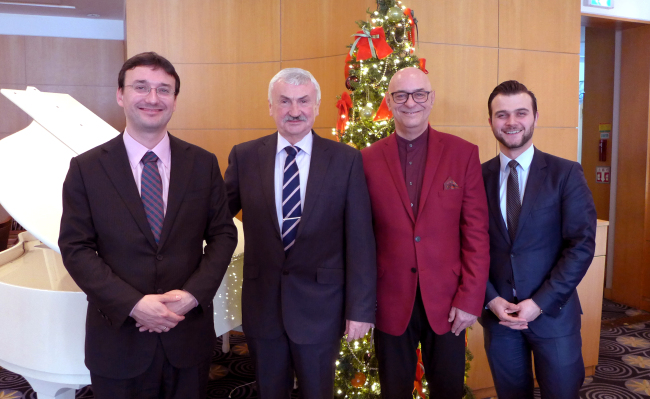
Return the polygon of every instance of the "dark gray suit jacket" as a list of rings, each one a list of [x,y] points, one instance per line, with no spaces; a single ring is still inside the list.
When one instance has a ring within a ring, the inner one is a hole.
[[[581,166],[577,163],[542,152],[535,148],[525,191],[515,241],[511,242],[500,208],[499,197],[499,175],[500,161],[498,156],[482,165],[484,181],[490,213],[490,273],[486,292],[485,305],[499,295],[509,301],[513,301],[513,283],[516,288],[519,301],[530,298],[543,310],[543,314],[529,324],[529,329],[539,336],[547,338],[563,336],[579,331],[581,309],[576,289],[592,262],[595,248],[596,214],[593,198],[585,180]],[[507,328],[499,325],[497,317],[489,310],[483,310],[481,321],[484,328]]]
[[[274,171],[278,133],[255,140],[237,145],[231,151],[225,177],[231,213],[235,215],[242,209],[245,240],[244,276],[242,298],[243,327],[247,336],[269,339],[278,337],[285,331],[293,342],[304,344],[332,342],[341,338],[347,320],[374,323],[376,299],[376,256],[369,197],[360,152],[343,144],[321,138],[314,133],[313,144],[305,201],[295,243],[285,258],[275,203],[274,184]]]

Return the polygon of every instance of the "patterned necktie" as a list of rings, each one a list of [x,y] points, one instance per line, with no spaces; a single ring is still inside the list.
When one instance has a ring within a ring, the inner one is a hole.
[[[301,218],[301,204],[300,187],[299,170],[295,159],[298,151],[301,150],[297,147],[288,146],[284,149],[287,153],[284,169],[282,196],[282,212],[283,216],[282,231],[282,237],[285,254],[288,253],[289,249],[294,245],[298,226]]]
[[[147,218],[157,244],[159,243],[164,217],[164,205],[162,197],[162,183],[157,164],[158,156],[149,150],[142,158],[143,167],[141,177],[141,195]]]
[[[519,165],[515,160],[511,160],[508,164],[510,171],[507,181],[506,213],[507,217],[507,225],[509,234],[512,243],[514,241],[518,225],[521,208],[521,200],[519,188],[519,182],[517,168]]]

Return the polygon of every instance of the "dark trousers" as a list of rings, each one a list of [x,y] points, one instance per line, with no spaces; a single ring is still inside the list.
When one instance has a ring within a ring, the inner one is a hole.
[[[541,338],[529,330],[516,331],[501,325],[496,325],[488,329],[484,329],[484,339],[486,352],[499,399],[533,399],[534,380],[533,376],[531,351],[534,356],[535,373],[540,387],[542,399],[579,399],[579,390],[583,383],[585,376],[584,365],[581,350],[582,343],[580,333],[554,338]]]
[[[306,345],[296,344],[284,332],[280,337],[273,339],[247,338],[250,353],[255,365],[258,393],[260,399],[289,399],[294,385],[294,372],[298,382],[299,397],[305,399],[332,399],[335,373],[335,362],[339,355],[340,347],[340,341],[328,343]]]
[[[463,398],[463,391],[465,360],[465,333],[456,336],[450,332],[440,335],[436,334],[432,329],[427,318],[418,286],[416,298],[410,321],[405,332],[399,336],[394,336],[375,329],[375,343],[376,353],[379,364],[379,376],[381,387],[381,397],[388,399],[412,399],[416,372],[417,359],[416,350],[420,342],[429,398],[459,399]]]
[[[112,379],[91,373],[91,381],[95,399],[203,399],[207,396],[207,387],[211,358],[209,354],[205,361],[194,367],[179,369],[172,366],[166,357],[162,344],[159,340],[151,365],[144,373],[136,377],[128,379]]]

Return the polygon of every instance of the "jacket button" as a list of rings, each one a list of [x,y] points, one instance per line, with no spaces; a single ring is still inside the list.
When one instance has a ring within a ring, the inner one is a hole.
[[[156,256],[156,258],[158,261],[162,261],[164,258],[164,256],[159,254],[159,255]]]
[[[163,290],[162,289],[158,289],[156,290],[157,294],[163,294]]]
[[[421,239],[418,235],[416,238],[415,236],[415,241],[418,242],[422,241],[421,240]]]
[[[282,271],[283,276],[284,275],[289,275],[289,270],[285,269]]]
[[[411,268],[411,272],[414,273],[416,273],[417,269],[416,271],[416,268]]]
[[[511,254],[510,257],[513,258],[516,256],[513,254]]]

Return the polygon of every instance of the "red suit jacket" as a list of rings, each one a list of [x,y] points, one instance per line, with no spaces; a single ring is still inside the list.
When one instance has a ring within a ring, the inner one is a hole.
[[[449,313],[452,306],[477,316],[481,314],[488,276],[489,262],[488,210],[477,146],[455,136],[439,132],[429,127],[428,149],[417,220],[413,216],[400,162],[395,134],[381,140],[362,151],[365,173],[370,194],[377,249],[377,262],[378,266],[376,328],[391,335],[403,335],[410,320],[419,279],[422,298],[429,322],[433,330],[439,335],[450,331]],[[459,187],[450,189],[453,184],[444,184],[451,179]]]

